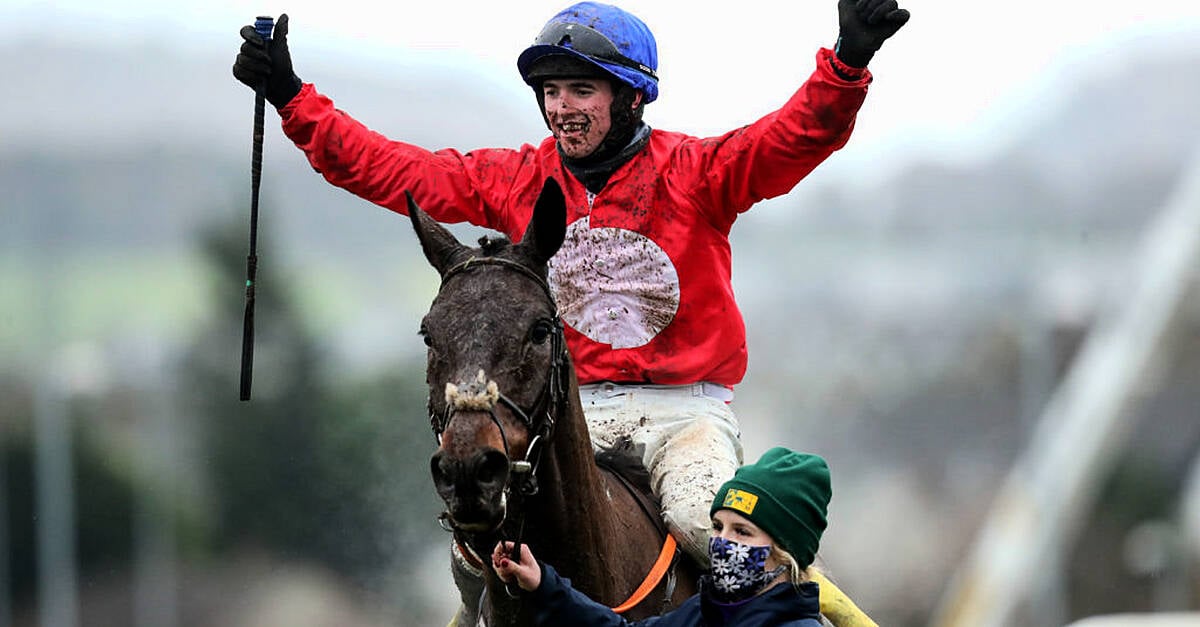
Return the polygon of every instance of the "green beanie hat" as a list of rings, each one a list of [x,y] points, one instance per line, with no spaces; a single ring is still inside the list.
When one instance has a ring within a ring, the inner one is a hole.
[[[775,447],[766,452],[756,463],[739,468],[733,477],[719,488],[711,507],[710,516],[721,509],[730,509],[744,516],[771,536],[775,542],[799,561],[799,567],[806,567],[812,563],[818,550],[821,536],[827,525],[827,510],[832,494],[830,472],[826,461],[818,455],[797,453],[782,447]]]

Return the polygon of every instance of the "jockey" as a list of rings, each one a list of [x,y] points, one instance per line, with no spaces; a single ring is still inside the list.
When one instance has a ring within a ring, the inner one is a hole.
[[[568,215],[567,240],[551,262],[550,281],[563,322],[593,443],[599,449],[630,441],[646,467],[669,529],[686,552],[702,565],[708,564],[709,506],[717,490],[742,463],[741,429],[729,403],[747,368],[746,333],[731,285],[730,229],[738,216],[762,200],[785,194],[848,140],[872,78],[866,63],[910,17],[894,0],[838,0],[840,34],[835,49],[818,49],[812,74],[776,112],[723,135],[705,139],[650,127],[643,119],[644,107],[659,97],[657,50],[652,32],[639,18],[617,7],[593,2],[576,3],[551,18],[516,62],[521,78],[532,88],[551,137],[519,148],[432,151],[371,132],[294,73],[287,43],[288,17],[281,14],[269,49],[250,25],[240,30],[244,41],[233,68],[234,77],[251,87],[266,84],[266,98],[278,109],[285,134],[305,153],[311,165],[331,183],[400,214],[407,211],[405,191],[411,191],[428,213],[441,222],[469,222],[519,239],[546,177],[556,178],[565,193]]]

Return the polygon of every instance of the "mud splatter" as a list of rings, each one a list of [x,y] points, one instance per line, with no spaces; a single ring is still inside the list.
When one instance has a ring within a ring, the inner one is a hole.
[[[645,236],[629,230],[614,227],[590,228],[589,219],[583,218],[569,226],[564,244],[551,263],[550,278],[563,319],[590,339],[619,348],[633,348],[647,344],[670,324],[678,311],[680,300],[679,278],[675,266],[663,249]]]

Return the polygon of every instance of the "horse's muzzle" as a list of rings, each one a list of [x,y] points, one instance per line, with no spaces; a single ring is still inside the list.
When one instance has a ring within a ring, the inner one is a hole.
[[[504,453],[491,447],[477,452],[464,459],[452,457],[444,451],[436,452],[431,459],[431,472],[437,492],[446,505],[453,526],[457,529],[470,532],[483,532],[495,530],[504,522],[506,506],[505,488],[508,480],[510,464]]]

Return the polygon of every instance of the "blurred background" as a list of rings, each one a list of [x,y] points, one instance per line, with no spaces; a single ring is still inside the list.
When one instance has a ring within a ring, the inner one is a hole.
[[[253,97],[230,73],[243,23],[287,11],[296,72],[373,129],[429,148],[515,146],[546,135],[534,99],[515,73],[515,57],[564,2],[436,3],[416,8],[361,2],[7,2],[0,11],[0,301],[0,609],[0,626],[444,626],[455,602],[427,459],[435,447],[425,414],[424,349],[416,331],[438,285],[404,219],[327,185],[280,134],[277,114],[268,110],[260,227],[254,400],[238,402]],[[1200,7],[1175,1],[982,4],[912,0],[913,19],[873,60],[874,83],[850,143],[789,194],[746,213],[734,230],[735,285],[749,331],[750,370],[735,399],[749,460],[775,444],[821,453],[834,469],[835,495],[822,553],[825,568],[880,625],[1063,625],[1092,615],[1200,611],[1200,200]],[[705,136],[739,127],[777,108],[812,70],[815,51],[836,37],[836,2],[626,3],[658,36],[662,97],[645,111],[650,126]]]

